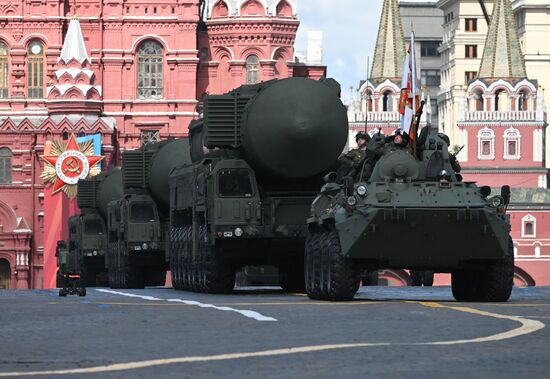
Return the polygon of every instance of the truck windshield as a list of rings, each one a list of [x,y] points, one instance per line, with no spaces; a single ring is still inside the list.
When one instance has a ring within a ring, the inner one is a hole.
[[[90,219],[85,221],[84,227],[86,235],[87,234],[103,234],[103,227],[102,223],[98,220],[94,219]]]
[[[132,204],[130,214],[130,222],[136,222],[140,223],[145,222],[151,222],[155,221],[155,216],[152,204],[144,203],[136,203]]]
[[[218,175],[218,192],[221,197],[253,197],[253,190],[252,181],[248,170],[238,169],[228,169],[220,171]]]

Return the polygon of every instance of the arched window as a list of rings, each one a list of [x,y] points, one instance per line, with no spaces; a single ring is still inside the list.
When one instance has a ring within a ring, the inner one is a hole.
[[[528,107],[528,95],[526,91],[521,91],[519,95],[518,102],[518,110],[521,111],[525,111],[529,110]]]
[[[522,218],[522,237],[536,237],[536,218],[529,214]]]
[[[383,94],[382,103],[382,110],[385,112],[392,112],[393,110],[393,101],[391,92],[388,91]]]
[[[285,0],[281,0],[283,1],[280,1],[276,8],[276,13],[277,17],[291,17],[292,15],[292,9],[288,2]]]
[[[138,87],[138,99],[159,99],[163,98],[163,54],[162,47],[158,42],[149,40],[141,44],[137,51],[138,61],[138,75],[137,79]]]
[[[492,129],[486,128],[482,128],[484,129],[479,130],[477,137],[478,141],[478,160],[492,160],[495,158],[494,147],[495,135]]]
[[[255,84],[259,82],[259,61],[258,57],[254,55],[250,55],[246,60],[246,84]]]
[[[5,259],[0,259],[0,289],[10,289],[11,285],[11,270],[10,263]]]
[[[6,45],[0,42],[0,98],[8,98],[8,80],[9,76],[8,55],[8,50]]]
[[[229,11],[227,5],[224,1],[220,0],[214,6],[212,12],[212,18],[224,17],[228,17]]]
[[[366,96],[367,111],[370,112],[374,111],[373,110],[373,94],[371,91],[367,91]]]
[[[474,92],[475,107],[475,111],[483,111],[484,109],[484,103],[483,94],[481,90],[479,90]]]
[[[261,16],[265,15],[265,10],[262,4],[259,2],[255,0],[249,0],[242,5],[241,10],[241,16]]]
[[[43,98],[44,94],[44,49],[42,43],[38,41],[33,41],[28,48],[28,61],[27,74],[28,78],[27,83],[27,94],[28,98],[38,99]]]
[[[0,150],[0,184],[10,184],[12,181],[11,172],[11,168],[12,154],[9,148],[3,146]]]
[[[504,140],[504,154],[503,158],[510,160],[520,160],[520,152],[521,144],[520,146],[521,135],[518,129],[511,127],[505,131],[503,136]]]

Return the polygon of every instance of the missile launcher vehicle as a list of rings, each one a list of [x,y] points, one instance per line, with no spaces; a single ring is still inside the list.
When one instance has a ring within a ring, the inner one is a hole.
[[[97,285],[98,274],[106,272],[105,257],[107,249],[107,235],[106,231],[107,217],[107,206],[109,202],[122,196],[122,178],[120,169],[115,168],[91,178],[80,180],[77,185],[78,189],[77,202],[80,209],[80,213],[69,218],[68,223],[68,230],[69,234],[67,250],[77,258],[71,261],[79,264],[74,269],[81,274],[82,286],[93,286]],[[62,269],[58,264],[57,284],[61,287]]]
[[[448,152],[449,138],[427,126],[422,131],[416,143],[416,151],[411,153],[409,146],[404,147],[401,135],[391,136],[386,144],[375,134],[369,143],[366,155],[372,157],[382,150],[382,156],[376,161],[370,177],[339,177],[334,173],[327,176],[327,182],[311,205],[311,215],[307,221],[309,232],[306,244],[305,262],[306,290],[310,298],[336,301],[351,300],[358,289],[361,270],[389,268],[452,273],[452,291],[456,300],[496,302],[509,300],[513,283],[514,261],[512,240],[509,235],[510,225],[506,210],[510,197],[510,187],[503,186],[499,195],[491,196],[489,186],[478,187],[474,182],[462,182],[454,157]]]
[[[191,157],[195,163],[175,168],[170,177],[171,269],[174,288],[209,293],[227,293],[234,289],[236,269],[246,266],[272,265],[279,268],[280,284],[286,291],[299,291],[304,289],[303,263],[306,222],[310,206],[322,181],[323,174],[335,164],[346,143],[348,131],[346,110],[340,99],[340,85],[330,78],[318,81],[302,78],[289,78],[240,87],[224,95],[207,95],[204,100],[204,117],[190,124]]]
[[[169,255],[169,197],[168,176],[175,166],[191,162],[189,152],[189,143],[187,139],[177,139],[146,145],[139,149],[123,152],[122,173],[123,195],[108,204],[108,247],[107,262],[110,288],[142,288],[146,286],[160,286],[165,284]]]

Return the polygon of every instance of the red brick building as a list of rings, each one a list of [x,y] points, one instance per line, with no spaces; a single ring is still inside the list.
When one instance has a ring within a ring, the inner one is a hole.
[[[322,77],[327,69],[321,65],[310,66],[295,61],[293,47],[299,23],[296,17],[297,0],[163,0],[153,3],[137,0],[46,0],[39,2],[23,0],[0,1],[0,288],[42,288],[44,265],[55,265],[54,249],[56,240],[66,236],[65,220],[78,209],[63,195],[55,195],[39,180],[44,166],[40,157],[51,141],[66,140],[71,133],[80,136],[101,133],[103,167],[119,163],[120,151],[138,147],[141,143],[186,136],[188,122],[196,116],[203,93],[220,93],[242,84],[292,76]],[[200,22],[202,9],[204,22]]]

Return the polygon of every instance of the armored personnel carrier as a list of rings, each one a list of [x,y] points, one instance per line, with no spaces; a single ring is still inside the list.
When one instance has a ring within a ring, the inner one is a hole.
[[[81,281],[83,286],[96,286],[98,275],[106,271],[105,258],[107,247],[106,223],[107,219],[107,203],[122,196],[122,178],[120,169],[114,168],[108,171],[93,177],[79,181],[77,185],[78,189],[77,202],[80,209],[80,213],[69,218],[68,223],[68,243],[67,250],[75,254],[78,259],[71,261],[76,262],[80,265],[74,269],[81,274]],[[61,267],[58,263],[57,283],[59,287],[61,282]]]
[[[412,154],[407,146],[403,146],[401,135],[397,135],[380,149],[384,142],[375,134],[367,147],[371,157],[381,150],[383,154],[376,162],[370,178],[358,176],[340,178],[335,174],[327,176],[327,182],[312,204],[310,217],[307,221],[309,232],[306,244],[305,262],[306,290],[310,298],[338,301],[351,300],[358,289],[361,269],[400,268],[452,273],[452,292],[457,301],[508,301],[513,283],[514,262],[512,241],[509,235],[510,225],[506,210],[510,195],[510,187],[503,186],[500,194],[491,196],[490,187],[478,187],[474,182],[463,182],[456,172],[456,163],[448,151],[448,137],[428,127],[421,132],[416,145],[416,153]]]
[[[210,293],[226,293],[232,291],[235,283],[235,269],[250,265],[273,265],[279,268],[281,286],[288,291],[296,291],[304,288],[303,262],[306,222],[311,202],[322,183],[322,174],[334,165],[346,142],[348,130],[346,110],[339,98],[341,86],[333,79],[318,81],[302,78],[289,78],[240,87],[226,94],[206,96],[204,100],[204,118],[190,123],[192,165],[179,166],[170,176],[171,262],[172,281],[175,288]]]
[[[187,139],[175,139],[147,145],[139,149],[123,152],[122,173],[123,195],[108,204],[108,245],[107,264],[109,275],[109,285],[113,288],[142,288],[146,286],[156,286],[165,284],[169,255],[169,196],[168,177],[175,165],[190,164],[189,143]]]

